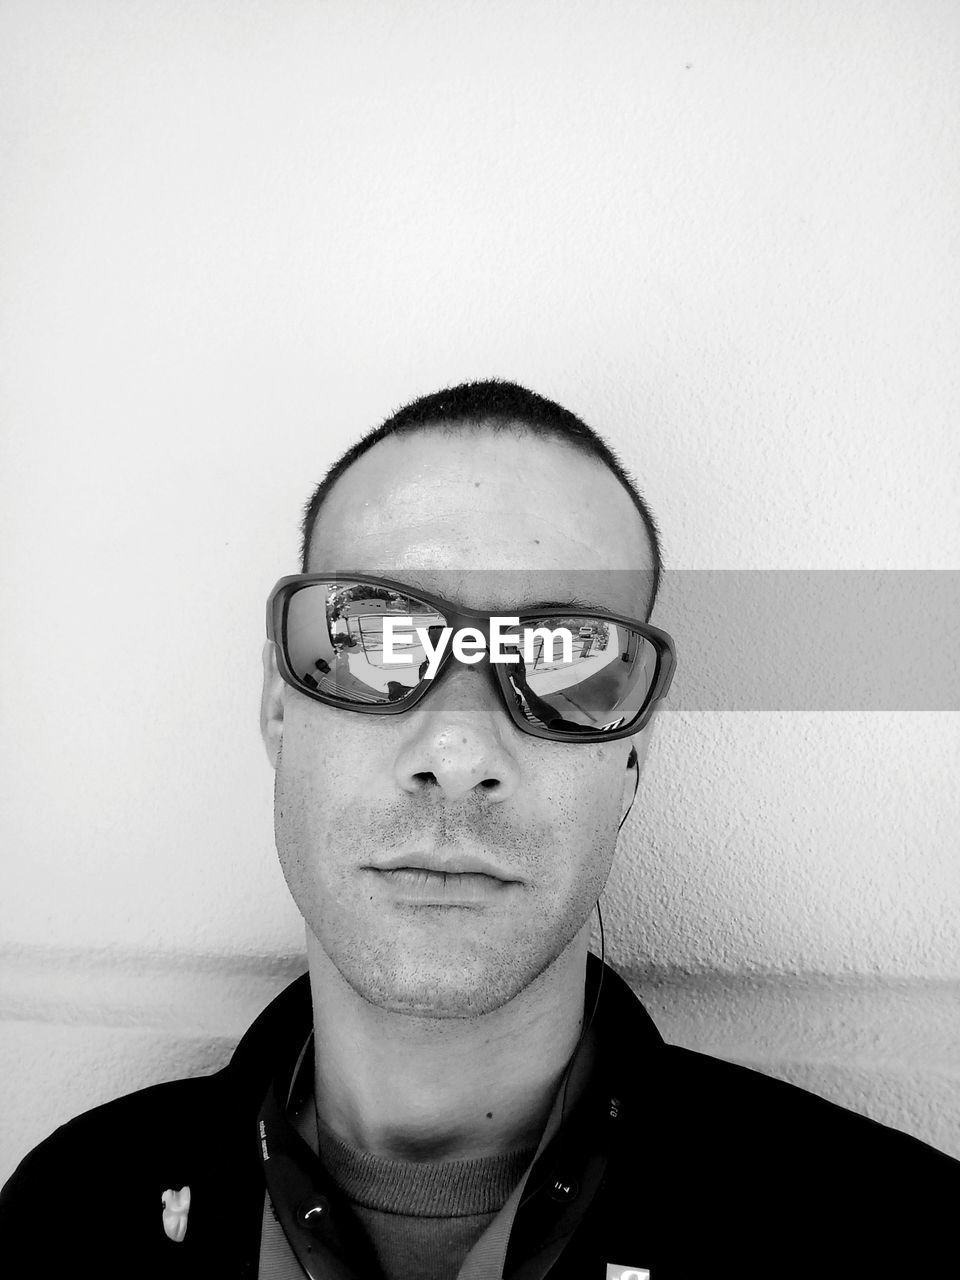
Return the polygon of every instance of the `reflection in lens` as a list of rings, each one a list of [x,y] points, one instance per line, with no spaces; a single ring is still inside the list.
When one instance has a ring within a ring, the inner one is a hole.
[[[636,719],[644,705],[655,677],[657,653],[652,643],[629,627],[585,615],[536,621],[525,620],[514,641],[519,661],[511,667],[510,678],[521,714],[532,723],[557,731],[571,732],[613,730]],[[565,631],[569,640],[565,653],[554,634],[552,647],[543,630]]]
[[[302,587],[291,596],[287,604],[286,627],[287,658],[294,674],[304,685],[344,701],[362,703],[385,703],[403,698],[420,683],[430,658],[415,628],[423,628],[434,648],[446,620],[428,605],[414,597],[372,583],[319,582]],[[394,628],[392,643],[393,661],[386,651],[385,618],[411,618],[410,627]]]

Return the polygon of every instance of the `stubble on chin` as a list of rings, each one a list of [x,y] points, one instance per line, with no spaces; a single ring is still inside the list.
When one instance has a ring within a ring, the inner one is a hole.
[[[496,934],[485,940],[468,939],[452,920],[448,929],[425,928],[426,936],[400,928],[387,939],[354,920],[348,928],[337,927],[321,913],[316,928],[309,926],[313,947],[362,1001],[380,1011],[430,1021],[477,1018],[496,1012],[538,981],[583,932],[582,912],[553,931],[546,929],[537,937],[522,936],[522,940]]]

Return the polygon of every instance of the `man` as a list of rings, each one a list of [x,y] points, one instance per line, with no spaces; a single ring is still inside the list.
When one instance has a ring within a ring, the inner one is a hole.
[[[956,1275],[960,1165],[921,1143],[758,1073],[664,1044],[634,995],[587,947],[592,916],[637,784],[673,660],[671,639],[648,622],[661,572],[658,532],[645,504],[608,448],[567,410],[509,383],[458,386],[409,405],[343,457],[314,495],[305,514],[302,573],[280,581],[269,599],[261,726],[275,782],[276,841],[285,877],[306,924],[309,975],[280,995],[245,1036],[228,1068],[212,1077],[161,1085],[99,1108],[65,1126],[28,1156],[5,1190],[1,1240],[26,1275],[80,1269],[103,1275],[438,1280],[762,1277]]]

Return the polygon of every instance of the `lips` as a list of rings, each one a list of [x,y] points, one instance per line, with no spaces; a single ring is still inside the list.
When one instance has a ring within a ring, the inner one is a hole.
[[[520,887],[520,881],[506,875],[499,867],[485,859],[472,854],[450,852],[449,856],[442,856],[440,851],[403,851],[365,870],[380,886],[387,899],[400,906],[481,909],[495,905]]]
[[[408,871],[429,873],[439,876],[453,877],[464,876],[484,877],[505,883],[518,883],[517,879],[487,860],[471,854],[458,854],[444,856],[438,851],[420,850],[403,851],[374,865],[371,869],[380,872]]]
[[[464,848],[427,838],[408,842],[396,847],[389,855],[361,869],[377,884],[387,901],[402,907],[437,907],[480,909],[496,906],[521,888],[522,882],[488,857]]]

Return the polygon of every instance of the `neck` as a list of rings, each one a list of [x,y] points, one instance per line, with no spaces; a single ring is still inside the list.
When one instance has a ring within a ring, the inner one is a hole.
[[[318,1116],[339,1138],[355,1147],[392,1159],[446,1160],[471,1159],[537,1145],[563,1073],[576,1046],[581,1029],[588,931],[587,927],[539,977],[500,1009],[480,1017],[432,1019],[383,1010],[368,1003],[349,986],[309,931],[307,937],[315,1032],[315,1093]]]

